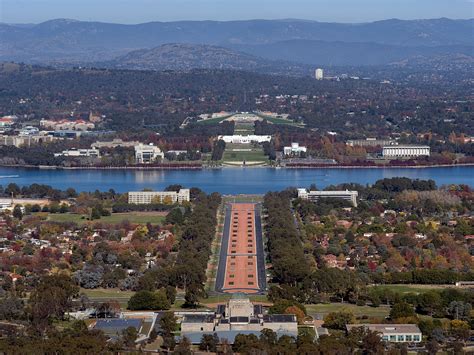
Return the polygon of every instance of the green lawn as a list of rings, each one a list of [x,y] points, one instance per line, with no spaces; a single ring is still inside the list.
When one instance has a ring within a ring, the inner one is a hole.
[[[449,285],[413,285],[400,284],[396,284],[392,285],[382,285],[372,286],[377,288],[382,289],[390,290],[394,292],[403,294],[404,293],[424,293],[428,291],[444,289],[450,287]]]
[[[330,304],[320,304],[306,305],[306,307],[308,314],[320,314],[324,316],[331,312],[335,312],[343,310],[348,310],[352,312],[356,317],[361,316],[376,317],[380,317],[382,318],[388,316],[390,311],[390,307],[383,306],[377,307],[363,306],[359,306],[351,304],[332,303]]]
[[[258,116],[274,124],[281,125],[289,125],[299,127],[304,127],[304,125],[294,122],[295,121],[285,119],[277,118],[269,116],[260,115]]]
[[[165,218],[164,216],[156,213],[150,212],[132,212],[128,213],[114,213],[110,216],[104,216],[100,219],[91,221],[88,221],[85,215],[75,214],[70,213],[60,214],[49,214],[47,220],[55,222],[73,222],[82,225],[88,223],[95,223],[99,222],[103,223],[116,224],[123,222],[124,220],[128,220],[132,223],[141,224],[145,224],[149,223],[154,224],[162,224]]]
[[[255,130],[254,125],[253,123],[249,124],[240,123],[236,123],[235,126],[234,131],[234,135],[251,135],[255,134]]]
[[[104,289],[100,288],[96,289],[83,289],[82,287],[80,292],[88,296],[91,301],[95,302],[118,301],[122,308],[126,309],[128,301],[133,294],[134,296],[135,291],[124,291],[117,289]]]
[[[255,147],[250,144],[227,144],[224,153],[223,157],[223,161],[235,162],[246,161],[267,161],[268,157],[264,153],[262,147]]]

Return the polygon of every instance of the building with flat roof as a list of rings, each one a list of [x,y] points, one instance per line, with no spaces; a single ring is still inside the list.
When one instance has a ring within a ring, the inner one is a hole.
[[[20,147],[22,146],[29,147],[33,144],[45,143],[46,142],[51,142],[57,139],[57,138],[47,135],[34,135],[20,136],[18,135],[14,136],[4,135],[0,135],[0,145]]]
[[[323,80],[324,76],[324,70],[321,68],[317,68],[315,71],[315,79],[318,80]]]
[[[138,164],[145,164],[152,163],[159,159],[164,159],[164,154],[159,147],[152,145],[154,144],[147,145],[140,143],[134,147],[135,151],[135,159]]]
[[[375,332],[379,333],[383,341],[389,342],[400,343],[418,343],[422,341],[422,334],[418,326],[414,324],[347,324],[346,328],[348,332],[352,329],[362,327]]]
[[[163,203],[178,203],[180,204],[186,201],[190,201],[190,189],[180,189],[178,192],[174,191],[150,191],[128,192],[128,203],[133,204],[140,204]]]
[[[214,314],[188,314],[184,316],[181,325],[181,334],[189,339],[193,343],[199,343],[203,334],[212,334],[216,333],[220,339],[226,339],[232,344],[237,334],[254,334],[258,337],[263,329],[272,329],[278,336],[287,335],[296,337],[298,333],[297,322],[296,316],[292,314],[277,314],[267,315],[263,314],[263,309],[261,305],[253,305],[245,294],[235,293],[227,304],[220,304]]]
[[[303,146],[299,146],[299,143],[295,142],[294,142],[290,144],[292,145],[290,146],[285,146],[283,149],[283,154],[286,156],[291,156],[300,155],[307,152],[307,148]]]
[[[298,194],[298,198],[312,201],[316,201],[322,198],[335,198],[347,200],[351,202],[354,207],[357,207],[357,203],[358,191],[340,190],[342,191],[310,191],[304,187],[297,189]]]
[[[59,153],[55,153],[54,156],[56,157],[60,156],[71,157],[85,157],[96,158],[100,158],[100,153],[98,149],[69,149],[71,150],[66,150]]]
[[[368,138],[364,139],[348,140],[345,145],[352,146],[373,147],[381,146],[381,147],[385,146],[389,146],[398,145],[398,142],[394,140],[390,139],[381,139],[371,138]]]
[[[244,144],[257,143],[270,142],[272,137],[269,135],[244,135],[246,136],[240,135],[222,135],[218,137],[219,140],[223,140],[225,143]]]
[[[414,158],[424,156],[430,156],[430,146],[403,145],[399,145],[397,146],[384,146],[382,152],[382,156],[385,158]]]
[[[94,148],[98,149],[103,148],[108,148],[127,147],[134,147],[140,144],[140,142],[136,141],[124,141],[121,139],[114,139],[111,141],[98,141],[92,144],[91,147]]]

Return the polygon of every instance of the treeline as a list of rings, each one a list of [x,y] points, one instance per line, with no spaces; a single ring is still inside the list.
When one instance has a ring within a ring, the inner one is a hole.
[[[20,196],[26,198],[48,198],[54,201],[58,201],[62,199],[70,198],[74,198],[78,196],[78,195],[75,189],[71,188],[64,190],[55,189],[48,185],[40,184],[33,184],[20,187],[20,186],[14,183],[11,183],[4,187],[0,184],[0,196],[7,197],[18,197]]]
[[[221,202],[221,196],[217,193],[213,193],[209,195],[202,193],[195,199],[193,211],[186,223],[181,239],[174,271],[176,279],[177,285],[185,290],[185,304],[188,306],[194,306],[198,303],[198,298],[205,295],[204,286],[206,279],[206,274],[207,265],[211,252],[211,244],[216,232],[216,218],[217,210]]]
[[[291,194],[288,190],[284,192],[266,194],[264,200],[264,207],[267,215],[266,219],[265,232],[267,243],[268,256],[273,267],[273,272],[274,280],[281,284],[288,284],[295,285],[303,280],[307,274],[308,268],[305,261],[305,257],[301,239],[297,230],[294,217],[291,210]]]
[[[168,211],[174,208],[176,206],[172,204],[153,203],[149,204],[132,204],[124,202],[119,202],[112,205],[112,212],[117,213],[131,212],[135,212],[140,211],[138,212],[159,211]]]
[[[210,158],[214,161],[217,161],[222,160],[223,155],[225,150],[226,144],[223,140],[218,140],[218,141],[214,143],[214,145],[212,153],[212,158]]]
[[[370,275],[374,282],[382,284],[384,283],[391,284],[454,284],[459,281],[474,281],[474,272],[468,272],[464,273],[447,269],[418,269],[413,271],[403,272],[396,272],[381,274],[376,273]]]

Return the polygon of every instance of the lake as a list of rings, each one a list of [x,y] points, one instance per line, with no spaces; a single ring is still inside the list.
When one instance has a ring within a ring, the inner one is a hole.
[[[150,188],[156,190],[162,189],[171,184],[180,184],[186,187],[198,187],[207,192],[219,192],[225,194],[260,194],[270,191],[282,190],[288,187],[308,187],[314,183],[319,188],[323,188],[331,184],[350,182],[365,184],[370,184],[381,178],[404,177],[435,180],[438,186],[446,184],[466,184],[474,188],[474,166],[465,166],[461,167],[403,168],[388,168],[384,169],[374,168],[361,169],[355,168],[297,169],[251,168],[233,168],[194,170],[44,170],[36,169],[0,167],[0,185],[5,186],[10,183],[15,183],[22,186],[34,183],[46,184],[62,190],[72,187],[79,191],[91,191],[98,190],[105,191],[111,188],[119,192],[123,192]]]

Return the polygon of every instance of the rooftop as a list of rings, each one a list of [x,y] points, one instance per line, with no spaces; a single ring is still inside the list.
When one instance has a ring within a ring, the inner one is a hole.
[[[346,327],[349,332],[352,329],[360,327],[364,327],[372,331],[383,333],[397,334],[416,333],[421,333],[421,332],[418,326],[414,324],[348,324]]]

